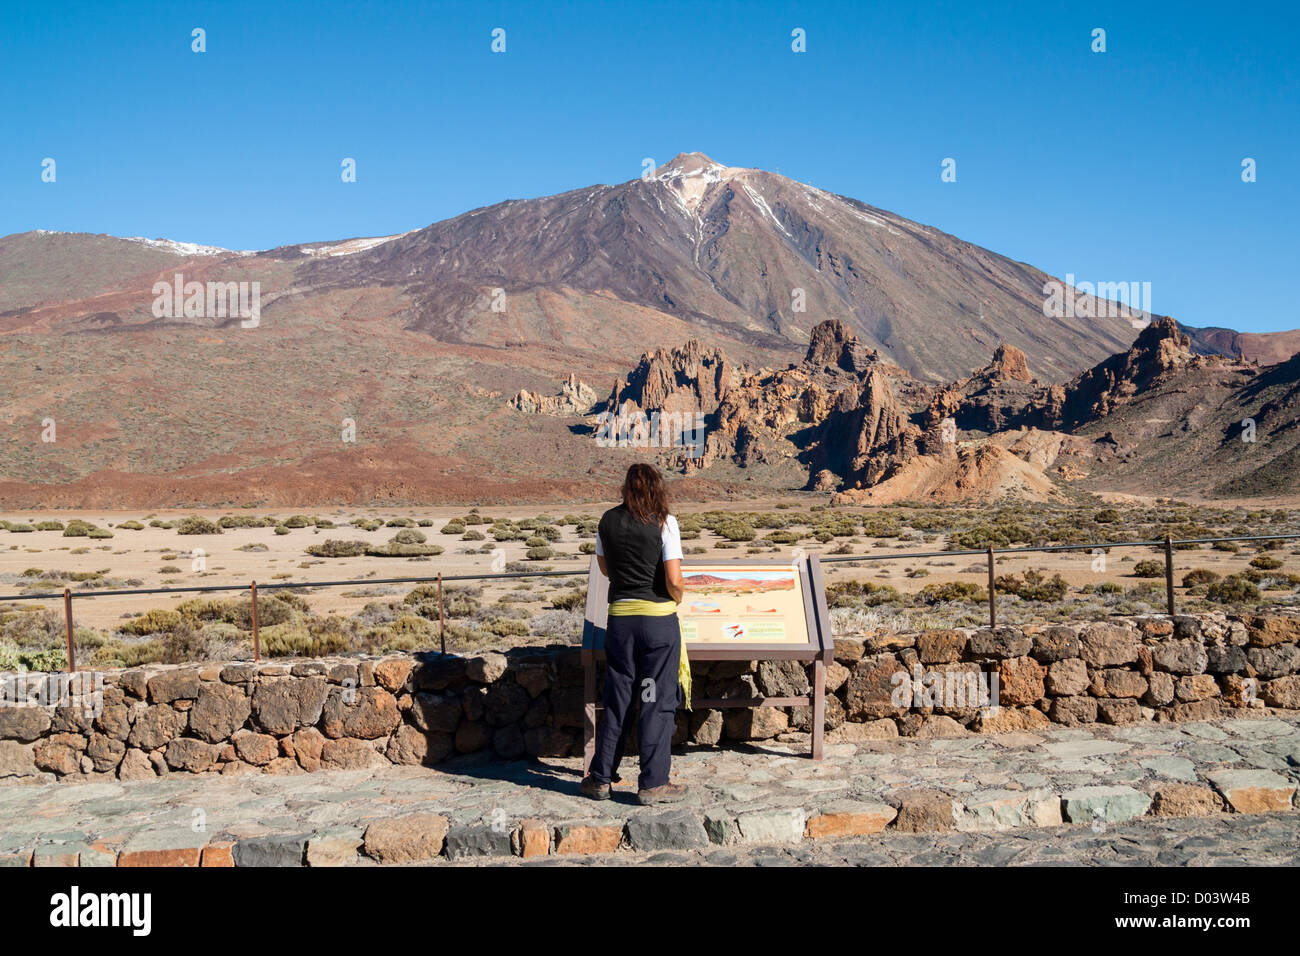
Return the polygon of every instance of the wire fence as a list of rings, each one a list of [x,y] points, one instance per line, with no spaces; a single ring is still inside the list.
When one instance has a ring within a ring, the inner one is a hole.
[[[514,579],[537,577],[567,577],[589,574],[589,566],[570,569],[459,574],[351,580],[258,583],[150,588],[106,589],[74,594],[71,590],[0,595],[0,602],[63,599],[66,630],[68,673],[76,672],[72,601],[99,597],[182,593],[249,592],[251,604],[251,626],[255,662],[261,659],[260,635],[257,619],[257,594],[262,590],[371,586],[383,584],[436,584],[438,589],[439,636],[442,653],[446,654],[446,643],[443,586],[446,582]],[[818,556],[821,563],[843,563],[877,561],[894,561],[957,556],[984,556],[987,560],[989,627],[997,627],[997,612],[995,598],[995,558],[999,555],[1107,550],[1114,548],[1147,547],[1163,549],[1168,616],[1176,614],[1173,551],[1180,546],[1232,542],[1300,540],[1300,533],[1175,539],[1139,540],[1017,547],[951,550],[897,554],[832,555]]]

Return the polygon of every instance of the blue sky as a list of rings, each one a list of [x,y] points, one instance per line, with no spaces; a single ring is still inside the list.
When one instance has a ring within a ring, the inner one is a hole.
[[[11,3],[0,14],[0,235],[37,228],[166,237],[242,249],[406,231],[492,202],[635,178],[646,156],[662,164],[678,152],[699,150],[728,165],[766,168],[882,207],[1060,275],[1088,281],[1151,281],[1154,310],[1193,324],[1261,331],[1300,327],[1291,283],[1299,259],[1300,12],[1287,4],[743,3],[268,3]],[[190,52],[192,28],[207,30],[207,53]],[[344,157],[357,160],[357,183],[339,179]],[[57,182],[41,183],[43,158],[57,160]],[[506,29],[506,53],[491,53],[491,30]],[[791,30],[806,30],[807,53],[791,52]],[[957,160],[957,182],[939,179],[944,157]],[[1256,159],[1258,181],[1240,181],[1244,157]],[[1089,49],[1097,26],[1106,29],[1106,53]]]

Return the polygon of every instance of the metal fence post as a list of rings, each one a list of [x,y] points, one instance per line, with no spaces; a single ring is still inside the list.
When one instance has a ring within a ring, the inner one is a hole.
[[[440,639],[441,653],[445,655],[446,651],[444,616],[442,572],[438,572],[437,576],[438,596],[439,627]]]
[[[991,545],[987,549],[988,589],[989,603],[990,625],[991,630],[996,627],[995,584],[994,573],[995,562],[994,555],[994,551]]]
[[[1166,535],[1164,543],[1165,557],[1165,564],[1168,614],[1172,618],[1175,614],[1174,574],[1173,569],[1172,542],[1170,535]]]
[[[254,658],[255,662],[260,662],[260,639],[257,618],[257,586],[255,581],[250,582],[251,608],[251,620],[254,648]]]
[[[75,673],[75,668],[74,632],[72,614],[72,595],[70,589],[65,587],[63,596],[64,600],[67,651],[67,665],[68,673]]]

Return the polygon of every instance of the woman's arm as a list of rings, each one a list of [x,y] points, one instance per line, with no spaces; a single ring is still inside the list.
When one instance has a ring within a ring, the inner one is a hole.
[[[661,533],[662,550],[661,555],[665,570],[666,587],[676,604],[680,604],[684,596],[684,583],[681,571],[681,560],[683,556],[678,522],[674,516],[667,515]]]
[[[608,570],[605,558],[603,554],[597,554],[597,560],[598,566],[601,573],[608,578]]]
[[[680,604],[684,597],[684,583],[681,568],[681,559],[673,559],[664,561],[666,586],[675,603]]]

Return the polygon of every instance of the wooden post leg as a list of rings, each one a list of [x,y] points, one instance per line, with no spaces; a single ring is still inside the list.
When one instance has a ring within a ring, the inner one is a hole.
[[[825,673],[826,669],[824,661],[819,656],[814,663],[814,687],[812,739],[812,756],[814,760],[823,760],[823,749],[825,714]]]
[[[588,775],[594,755],[596,731],[596,676],[594,655],[583,654],[584,670],[584,747],[583,778]]]

